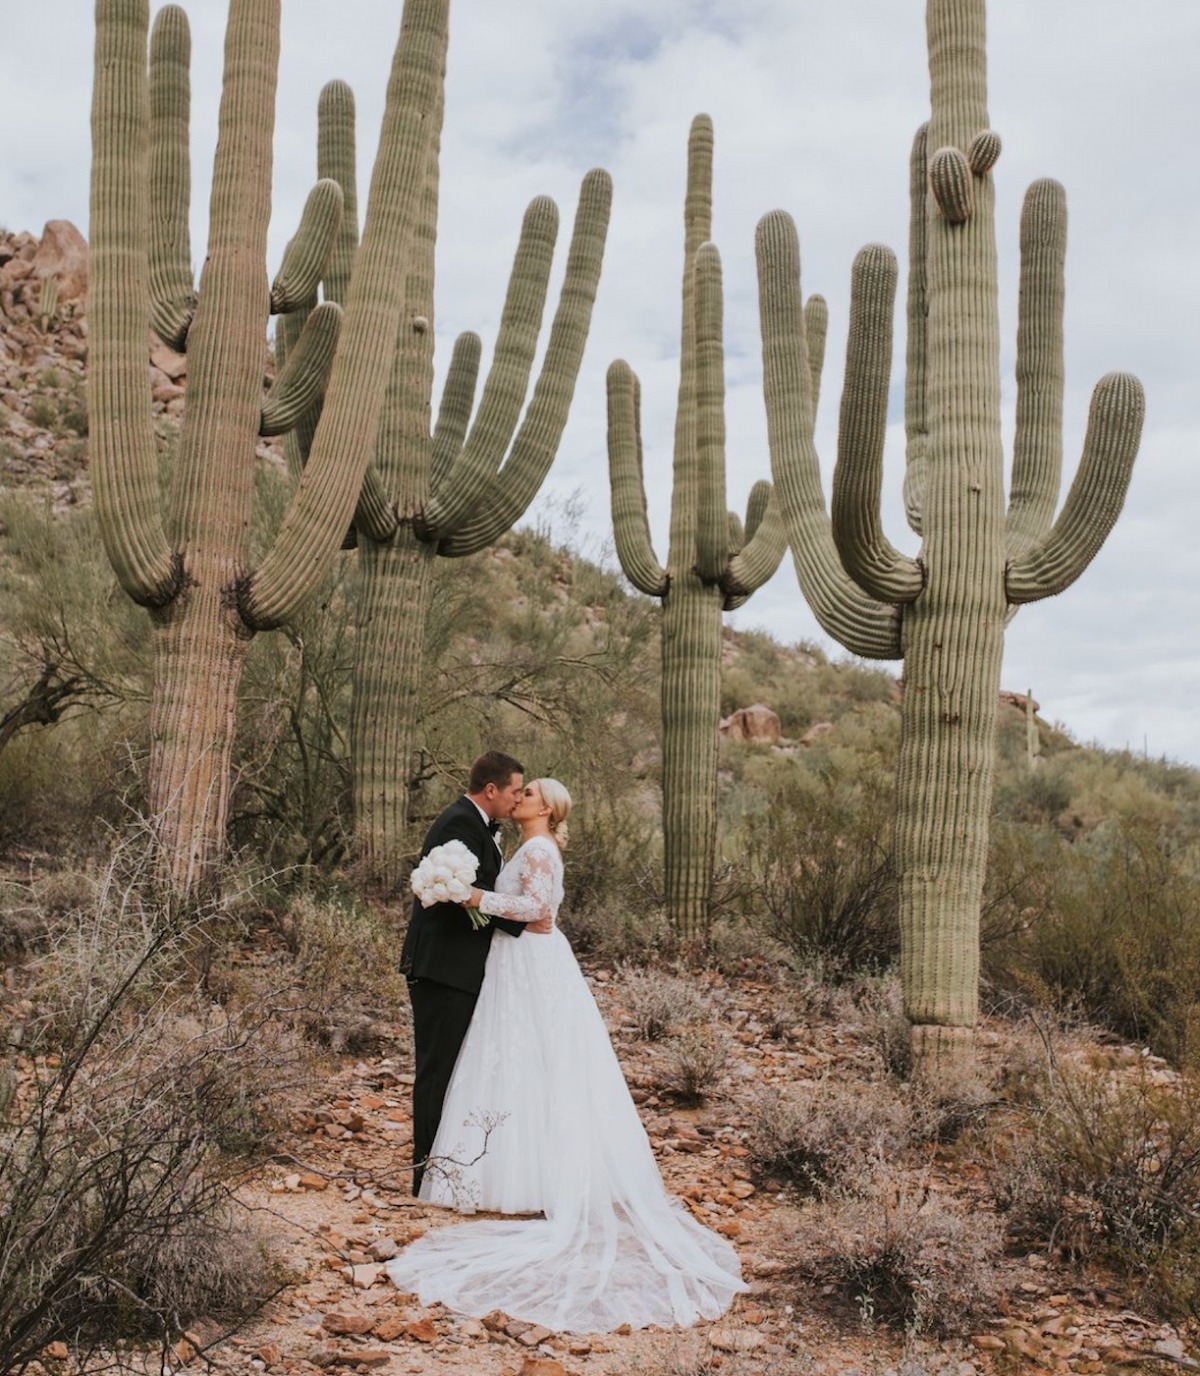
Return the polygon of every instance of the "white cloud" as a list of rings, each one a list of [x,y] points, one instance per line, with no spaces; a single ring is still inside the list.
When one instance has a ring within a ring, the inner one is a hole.
[[[716,124],[715,225],[725,271],[731,505],[741,509],[751,482],[768,472],[760,391],[752,230],[761,213],[781,205],[798,219],[806,288],[830,298],[832,324],[818,436],[827,472],[833,460],[850,263],[859,245],[876,239],[906,251],[908,145],[927,108],[923,8],[917,1],[663,0],[652,8],[629,1],[454,0],[438,270],[439,358],[459,328],[477,328],[490,346],[525,201],[542,191],[559,201],[564,248],[579,182],[589,165],[607,165],[615,180],[613,223],[595,320],[571,421],[546,491],[551,500],[582,491],[587,538],[602,545],[608,523],[603,376],[611,358],[626,356],[642,377],[650,511],[660,555],[665,557],[675,396],[685,143],[691,115],[708,110]],[[1036,176],[1055,175],[1068,187],[1069,214],[1064,490],[1075,469],[1093,382],[1114,367],[1139,372],[1148,391],[1147,431],[1126,512],[1093,567],[1063,597],[1022,610],[1008,632],[1005,685],[1034,688],[1048,717],[1065,721],[1077,736],[1200,763],[1199,656],[1194,647],[1200,596],[1200,489],[1197,484],[1200,281],[1192,247],[1200,229],[1199,163],[1186,139],[1200,114],[1193,62],[1200,47],[1200,10],[1185,0],[1148,0],[1137,8],[1110,0],[1005,0],[990,7],[990,117],[1005,141],[996,175],[1005,405],[1011,410],[1016,288],[1015,241],[1023,187]],[[81,0],[42,0],[7,14],[0,60],[0,117],[7,135],[0,174],[0,220],[37,232],[48,217],[86,223],[91,23]],[[330,76],[349,79],[358,97],[360,176],[364,196],[400,8],[396,0],[346,0],[335,23],[319,0],[285,0],[270,266],[275,266],[312,179],[316,93]],[[194,0],[194,255],[201,257],[221,58],[223,4]],[[786,564],[737,618],[788,639],[822,639]],[[904,435],[898,412],[889,433],[885,502],[890,535],[911,549],[898,501]],[[900,311],[893,396],[902,397],[903,319]],[[53,62],[31,62],[53,36]]]

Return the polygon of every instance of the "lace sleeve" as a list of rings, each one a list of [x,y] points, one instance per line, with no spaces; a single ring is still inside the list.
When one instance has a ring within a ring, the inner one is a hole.
[[[512,894],[484,891],[479,906],[480,911],[489,916],[497,916],[520,922],[531,922],[556,917],[557,909],[554,858],[546,847],[531,845],[521,857],[520,894]]]

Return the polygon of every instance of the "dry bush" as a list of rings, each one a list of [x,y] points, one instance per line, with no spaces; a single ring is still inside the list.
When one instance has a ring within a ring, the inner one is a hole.
[[[626,966],[620,972],[620,985],[625,1005],[639,1038],[646,1041],[657,1041],[704,1020],[706,1012],[701,991],[693,980],[657,969]]]
[[[670,1037],[665,1044],[660,1073],[660,1088],[684,1104],[699,1104],[709,1098],[720,1085],[730,1058],[730,1044],[728,1034],[709,1026],[691,1026],[678,1035]]]
[[[960,1072],[942,1072],[936,1079],[924,1080],[912,1086],[912,1141],[917,1142],[947,1144],[957,1140],[968,1129],[982,1125],[998,1102],[996,1093],[975,1068],[967,1066]]]
[[[306,1035],[337,1052],[358,1052],[393,1035],[396,1023],[409,1017],[409,1003],[397,962],[400,946],[399,919],[388,910],[360,902],[347,895],[303,893],[294,898],[278,925],[296,964],[290,974],[296,985],[295,1013]]]
[[[992,1311],[1000,1296],[1001,1227],[994,1219],[919,1186],[881,1176],[866,1195],[833,1195],[812,1204],[801,1214],[783,1244],[784,1255],[799,1276],[855,1305],[861,1311],[896,1329],[935,1336],[960,1336],[969,1333],[980,1317]]]
[[[25,1027],[28,1046],[41,1054],[17,1057],[15,1092],[0,1135],[0,1370],[20,1369],[50,1341],[65,1340],[82,1352],[124,1337],[166,1343],[199,1314],[236,1316],[251,1309],[274,1287],[269,1260],[231,1189],[248,1153],[259,1149],[272,1131],[280,1093],[298,1078],[298,1041],[274,1015],[275,1002],[266,995],[240,1011],[221,1008],[197,982],[193,956],[210,934],[214,912],[183,913],[155,903],[148,853],[131,841],[118,846],[113,864],[89,877],[89,888],[60,883],[46,896],[47,949],[24,972],[34,1017]],[[60,903],[52,896],[70,891],[75,897]]]
[[[772,1089],[760,1092],[749,1105],[750,1134],[748,1143],[751,1161],[764,1174],[789,1181],[807,1193],[819,1195],[834,1191],[861,1193],[870,1189],[875,1170],[907,1146],[912,1128],[912,1111],[897,1092],[886,1083],[851,1084],[825,1079],[784,1094]]]
[[[1200,1080],[1191,1074],[1164,1080],[1142,1065],[1116,1071],[1064,1065],[1055,1058],[1042,1082],[1040,1098],[1023,1112],[994,1179],[998,1205],[1007,1214],[1010,1231],[1022,1242],[1040,1241],[1073,1258],[1105,1261],[1121,1268],[1171,1318],[1200,1318]]]

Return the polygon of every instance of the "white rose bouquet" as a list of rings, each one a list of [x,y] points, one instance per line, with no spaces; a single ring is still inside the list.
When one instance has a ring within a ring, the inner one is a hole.
[[[478,866],[477,856],[460,840],[452,840],[432,848],[413,870],[410,882],[413,893],[425,908],[440,902],[464,903],[469,897]],[[468,909],[467,914],[476,928],[486,926],[489,918],[475,909]]]

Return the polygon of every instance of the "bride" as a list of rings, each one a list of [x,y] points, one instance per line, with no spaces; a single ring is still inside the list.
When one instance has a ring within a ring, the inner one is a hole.
[[[428,1232],[386,1265],[397,1287],[477,1317],[496,1309],[560,1332],[605,1332],[620,1326],[676,1325],[719,1316],[744,1285],[736,1252],[667,1194],[598,1009],[565,936],[556,926],[544,937],[530,931],[519,941],[498,929],[492,939],[482,990],[454,1070],[420,1198],[465,1212],[544,1213],[544,1218],[478,1221]],[[522,844],[500,875],[495,893],[473,890],[468,903],[486,914],[524,921],[556,916],[563,894],[561,849],[566,843],[570,794],[556,779],[528,783],[512,816],[521,828]]]

